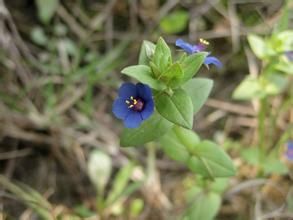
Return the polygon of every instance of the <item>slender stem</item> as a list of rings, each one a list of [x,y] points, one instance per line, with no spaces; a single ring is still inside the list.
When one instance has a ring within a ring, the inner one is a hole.
[[[258,144],[260,152],[259,153],[259,163],[261,163],[262,162],[264,158],[263,157],[266,149],[266,127],[265,125],[266,121],[267,103],[267,99],[266,97],[260,100],[260,108],[258,114]]]
[[[153,174],[155,171],[156,155],[156,151],[155,144],[152,142],[148,143],[147,146],[148,155],[147,162],[147,172],[148,176],[154,175]]]

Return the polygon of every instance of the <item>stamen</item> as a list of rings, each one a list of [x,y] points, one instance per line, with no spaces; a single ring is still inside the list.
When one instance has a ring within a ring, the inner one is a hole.
[[[132,95],[130,98],[132,101],[134,99]]]
[[[206,40],[201,38],[199,39],[200,43],[201,43],[205,45],[209,45],[209,42]]]
[[[134,106],[135,105],[137,104],[137,100],[135,98],[133,101]]]
[[[127,108],[133,108],[134,106],[135,105],[131,105]]]
[[[127,99],[126,102],[125,100],[126,104],[130,104],[130,103]]]

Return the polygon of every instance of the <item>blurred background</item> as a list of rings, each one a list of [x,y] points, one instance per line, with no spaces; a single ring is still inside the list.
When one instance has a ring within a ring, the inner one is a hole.
[[[234,92],[248,75],[259,76],[275,58],[261,59],[253,45],[249,45],[247,35],[256,34],[268,42],[283,31],[292,29],[293,20],[292,1],[272,0],[101,0],[0,0],[0,202],[0,219],[148,219],[152,220],[173,219],[207,220],[212,219],[293,219],[293,199],[292,176],[293,158],[288,156],[287,142],[292,140],[293,105],[292,98],[292,57],[284,57],[288,69],[283,69],[282,82],[286,81],[276,93],[265,95],[265,112],[259,110],[263,100],[238,96],[254,88],[251,83],[239,92]],[[211,42],[207,50],[223,62],[223,69],[202,68],[197,76],[214,79],[214,86],[210,98],[195,118],[194,129],[201,137],[210,139],[221,145],[232,158],[237,170],[236,177],[218,180],[210,186],[216,196],[203,199],[192,196],[205,182],[179,163],[171,160],[163,154],[160,148],[145,147],[123,148],[119,146],[119,135],[124,125],[113,116],[111,108],[120,84],[130,79],[120,73],[121,68],[137,63],[140,46],[143,40],[155,42],[162,35],[175,54],[178,49],[174,43],[178,37],[196,44],[201,37]],[[264,145],[264,160],[258,160],[259,145]],[[195,210],[191,217],[186,214],[188,209]],[[293,50],[292,42],[289,47]]]

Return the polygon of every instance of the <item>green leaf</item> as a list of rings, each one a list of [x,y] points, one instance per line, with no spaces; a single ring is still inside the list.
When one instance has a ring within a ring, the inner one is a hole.
[[[182,32],[187,26],[188,22],[189,16],[188,12],[184,10],[177,10],[175,11],[170,13],[162,19],[160,23],[160,27],[162,30],[164,32],[168,34],[173,34]]]
[[[267,56],[267,46],[264,40],[260,37],[256,35],[252,34],[251,33],[248,37],[248,41],[250,45],[251,48],[257,57],[261,59]]]
[[[288,5],[291,0],[286,0],[282,10],[280,19],[279,20],[275,26],[274,29],[274,33],[278,33],[282,31],[286,31],[284,30],[288,29],[289,21],[289,9]]]
[[[276,72],[277,71],[279,71],[284,72],[284,73],[289,75],[293,75],[293,63],[289,61],[285,60],[287,61],[283,61],[275,65]]]
[[[213,81],[209,79],[200,78],[190,79],[187,83],[186,82],[183,86],[183,88],[191,98],[192,101],[194,114],[196,114],[204,104],[208,98],[213,86]]]
[[[285,51],[291,51],[293,48],[293,31],[291,30],[288,30],[281,32],[275,35],[273,35],[272,40],[274,43],[274,49],[280,53],[283,53]]]
[[[185,163],[189,160],[190,154],[194,149],[194,148],[200,141],[200,140],[197,134],[190,130],[182,128],[183,127],[178,126],[174,126],[171,130],[160,139],[160,143],[164,152],[172,159],[178,161]]]
[[[179,126],[174,126],[173,129],[172,129],[175,134],[180,142],[185,146],[187,150],[191,153],[193,152],[195,146],[199,143],[200,143],[200,139],[198,135],[193,131],[188,129],[183,128]]]
[[[106,201],[106,206],[108,206],[114,203],[119,198],[126,188],[130,178],[134,167],[134,165],[133,163],[129,163],[123,167],[118,173],[115,177],[115,178],[111,191],[110,191]]]
[[[160,72],[161,73],[165,72],[165,71],[171,63],[171,53],[170,49],[166,43],[163,38],[160,37],[157,43],[153,57],[152,62],[153,60],[154,65],[157,67]]]
[[[263,161],[262,166],[265,174],[275,174],[284,175],[288,173],[288,167],[283,163],[279,160],[275,158],[268,158],[268,159]]]
[[[188,220],[211,220],[215,217],[219,210],[221,203],[221,199],[220,195],[212,192],[207,192],[209,193],[201,193],[197,194],[195,198],[191,202],[192,206],[188,209],[187,214],[187,216],[186,216]]]
[[[152,43],[152,42],[144,40],[141,47],[139,57],[139,62],[137,62],[141,65],[148,65],[150,60],[154,53],[155,49],[155,44]]]
[[[156,108],[161,115],[168,120],[174,123],[189,129],[192,128],[193,122],[193,108],[191,99],[184,90],[180,89],[176,89],[178,90],[174,90],[174,92],[171,96],[165,93],[161,93],[156,96],[155,97]]]
[[[180,142],[173,129],[171,131],[166,134],[161,138],[160,139],[160,144],[164,152],[168,156],[172,159],[183,163],[187,163],[185,162],[188,161],[189,157],[189,153],[184,145]]]
[[[166,88],[166,86],[161,82],[153,78],[152,73],[152,72],[149,66],[143,65],[133,65],[135,66],[130,66],[125,68],[121,71],[122,73],[132,77],[143,83],[144,83],[148,85],[152,88],[158,90],[162,90]]]
[[[57,9],[59,4],[59,0],[36,0],[36,4],[38,9],[38,16],[41,21],[46,24],[50,21]]]
[[[181,81],[181,83],[183,83],[187,81],[193,77],[198,71],[202,65],[207,55],[207,53],[205,52],[200,52],[188,56],[183,59],[182,60],[180,63],[184,74],[183,78]]]
[[[257,78],[254,78],[250,76],[247,76],[234,91],[232,95],[233,98],[239,100],[250,100],[254,98],[261,98],[265,95],[263,91],[260,83]]]
[[[209,189],[213,192],[214,192],[218,194],[222,194],[226,190],[229,185],[229,178],[217,178],[209,185]]]
[[[44,31],[41,27],[34,27],[31,32],[30,34],[33,41],[35,43],[42,46],[46,45],[48,43],[48,39]]]
[[[247,148],[242,150],[241,153],[241,157],[250,164],[254,165],[258,165],[259,163],[260,153],[261,153],[259,148],[255,147],[250,147],[252,148]]]
[[[144,207],[144,203],[143,199],[137,198],[136,199],[132,199],[131,203],[130,204],[129,211],[131,218],[129,219],[137,219],[138,217],[142,212]]]
[[[235,170],[232,161],[229,156],[225,152],[225,151],[216,144],[210,141],[205,140],[196,145],[192,155],[195,155],[191,157],[188,162],[188,166],[192,171],[197,173],[205,177],[208,177],[212,179],[218,177],[227,177],[235,175]]]
[[[179,63],[175,63],[168,67],[168,69],[163,73],[162,73],[160,77],[165,81],[168,86],[173,87],[179,84],[180,81],[183,76],[183,72],[181,67]]]
[[[262,90],[264,91],[266,95],[276,95],[282,92],[286,87],[288,83],[288,80],[286,76],[281,74],[276,73],[272,73],[272,74],[263,75],[261,78],[263,85],[262,83],[263,88]]]
[[[182,69],[179,63],[175,62],[177,63],[174,63],[168,67],[168,69],[164,72],[163,72],[161,76],[163,77],[174,78],[178,78],[182,77],[183,73]]]
[[[139,128],[131,129],[125,128],[122,133],[120,141],[121,146],[125,147],[129,146],[133,146],[142,145],[148,142],[153,141],[162,136],[171,128],[173,124],[159,115],[156,111],[151,117],[143,122]]]

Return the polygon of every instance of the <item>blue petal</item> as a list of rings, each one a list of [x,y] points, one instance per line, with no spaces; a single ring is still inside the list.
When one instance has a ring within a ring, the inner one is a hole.
[[[285,55],[289,61],[293,61],[293,51],[287,51],[286,50]]]
[[[125,100],[130,98],[130,96],[136,97],[137,95],[136,90],[136,86],[134,84],[130,83],[123,83],[119,89],[118,93],[120,98],[126,99]]]
[[[116,117],[120,119],[124,119],[130,111],[130,110],[125,102],[125,99],[119,98],[115,100],[112,107],[112,111]]]
[[[213,64],[217,67],[220,68],[222,67],[222,64],[220,60],[213,56],[209,56],[205,58],[204,64],[208,65]]]
[[[131,111],[130,111],[124,120],[124,123],[125,127],[130,128],[136,128],[140,125],[143,120],[141,114],[139,112]]]
[[[141,111],[141,115],[143,119],[144,120],[145,120],[151,116],[153,114],[154,110],[154,103],[152,99],[150,100],[148,100],[145,104],[145,106],[142,112]]]
[[[293,142],[292,141],[288,141],[290,142],[287,142],[287,149],[285,155],[286,156],[288,160],[293,161]]]
[[[151,100],[152,100],[152,93],[151,89],[148,85],[140,83],[137,83],[136,85],[137,93],[138,97],[142,98],[144,101]]]
[[[181,39],[177,39],[175,45],[181,48],[186,52],[190,54],[195,52],[193,48],[193,45],[190,44]]]
[[[293,149],[293,141],[288,141],[287,144],[288,149]]]

